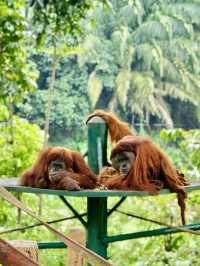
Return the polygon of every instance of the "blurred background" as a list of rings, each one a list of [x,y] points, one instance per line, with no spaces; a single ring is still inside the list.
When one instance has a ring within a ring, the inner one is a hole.
[[[86,1],[62,0],[58,1],[44,0],[0,0],[0,172],[0,177],[17,177],[34,162],[37,152],[46,145],[61,146],[80,151],[83,155],[87,150],[87,128],[84,122],[87,115],[95,109],[111,110],[128,123],[137,134],[150,136],[169,156],[176,166],[190,180],[197,180],[200,176],[200,14],[200,0],[132,0]],[[200,257],[199,245],[200,241],[198,237],[180,233],[173,235],[134,240],[111,244],[109,248],[109,256],[115,264],[120,266],[135,265],[139,266],[148,265],[199,265]],[[180,223],[178,206],[174,195],[144,198],[128,198],[123,204],[123,210],[129,210],[151,218],[171,223]],[[128,218],[120,214],[114,214],[109,221],[112,226],[109,230],[109,234],[126,233],[140,230],[156,228],[154,225]],[[46,220],[63,217],[63,205],[60,200],[46,196],[43,200],[43,210],[42,217]],[[16,226],[17,210],[0,199],[0,231]],[[36,227],[30,230],[4,235],[8,239],[55,239],[45,228]],[[192,192],[188,198],[187,223],[199,222],[200,217],[200,192]],[[40,251],[42,265],[64,265],[65,250]],[[38,196],[23,195],[23,201],[36,210],[38,209]],[[71,226],[82,227],[78,222],[63,222],[55,225],[66,234]],[[69,199],[81,211],[85,210],[86,202],[78,199]],[[29,217],[23,216],[20,222],[21,226],[33,223]],[[116,200],[112,199],[109,203],[110,207]],[[66,209],[66,216],[71,213]]]

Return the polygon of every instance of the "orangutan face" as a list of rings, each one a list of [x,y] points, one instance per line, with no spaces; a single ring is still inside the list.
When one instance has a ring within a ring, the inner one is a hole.
[[[49,163],[48,168],[48,172],[49,178],[52,183],[55,183],[59,181],[62,177],[67,175],[66,166],[64,161],[62,160],[56,159],[58,160],[54,160]]]
[[[54,160],[53,162],[52,160],[48,166],[48,171],[49,173],[56,172],[64,170],[66,170],[66,166],[64,161],[60,160]]]
[[[135,154],[132,152],[125,151],[120,153],[119,153],[115,155],[112,159],[112,166],[122,174],[125,176],[127,176],[134,163],[135,159]]]

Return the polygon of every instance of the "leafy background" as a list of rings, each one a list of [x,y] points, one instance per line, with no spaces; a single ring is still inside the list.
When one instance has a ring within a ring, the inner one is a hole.
[[[199,62],[200,2],[196,0],[174,0],[164,1],[142,0],[130,1],[126,0],[94,1],[33,1],[29,4],[23,0],[0,0],[0,153],[0,177],[17,177],[34,162],[37,152],[44,146],[45,124],[49,123],[48,138],[48,145],[59,145],[85,153],[87,149],[87,129],[83,122],[88,113],[96,108],[112,110],[131,125],[134,131],[141,135],[150,135],[156,143],[162,147],[176,166],[191,180],[197,180],[200,176],[200,134],[199,125],[200,117]],[[117,265],[156,265],[194,265],[198,266],[200,260],[199,237],[187,234],[180,233],[172,235],[131,240],[110,244],[108,250],[108,257]],[[180,224],[180,216],[175,194],[145,198],[129,197],[118,209],[173,224]],[[109,218],[108,235],[158,228],[154,225],[133,219],[117,212]],[[29,225],[35,222],[29,217],[23,214],[20,220],[16,209],[0,198],[0,232],[10,228]],[[71,216],[70,211],[55,197],[45,196],[42,200],[42,219],[49,220]],[[30,239],[44,241],[56,240],[54,236],[41,226],[30,229],[1,235],[4,239]],[[65,265],[67,250],[42,250],[40,254],[41,265]],[[199,191],[189,193],[187,203],[187,223],[198,223],[200,216],[199,206],[200,202]],[[28,206],[38,213],[39,207],[39,196],[22,194],[21,199]],[[67,235],[70,229],[75,227],[82,228],[78,221],[71,220],[53,225]],[[69,198],[69,201],[81,212],[86,211],[86,199]],[[118,200],[109,199],[109,209]],[[48,100],[52,98],[51,107]]]

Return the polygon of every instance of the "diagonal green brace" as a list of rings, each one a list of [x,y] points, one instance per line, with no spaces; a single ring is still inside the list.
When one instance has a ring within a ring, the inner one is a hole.
[[[126,197],[122,197],[112,208],[112,209],[109,210],[107,214],[108,217],[124,202],[126,198]]]
[[[87,223],[82,217],[71,205],[65,198],[64,196],[59,196],[59,197],[64,203],[72,212],[78,220],[82,223],[84,227],[87,227]]]

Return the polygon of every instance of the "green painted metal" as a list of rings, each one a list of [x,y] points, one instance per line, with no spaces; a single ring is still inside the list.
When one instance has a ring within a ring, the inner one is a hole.
[[[88,197],[87,202],[88,216],[87,237],[86,242],[86,246],[100,255],[106,258],[107,256],[107,244],[103,243],[102,239],[107,236],[107,196],[102,197]],[[90,166],[95,173],[98,173],[101,167],[106,164],[107,160],[107,126],[103,120],[99,120],[97,124],[94,120],[88,123],[88,162]],[[106,195],[103,192],[102,195]]]
[[[86,246],[100,255],[106,258],[107,256],[107,244],[102,242],[103,238],[107,236],[107,198],[88,198],[88,203],[87,201],[88,207],[88,218],[87,237]]]
[[[92,119],[88,124],[88,163],[93,171],[96,173],[99,173],[99,160],[101,160],[101,165],[106,165],[107,159],[107,127],[104,121],[99,118],[101,120],[96,120],[99,122],[96,122],[93,118],[93,122]],[[99,147],[100,148],[102,153],[100,155],[99,151]],[[100,147],[99,146],[100,143]]]
[[[122,204],[126,199],[126,197],[122,197],[108,212],[107,215],[108,217]]]
[[[60,190],[42,189],[18,186],[16,179],[0,180],[0,186],[6,187],[9,191],[51,195],[55,196],[60,196],[69,208],[69,204],[63,196],[72,197],[87,197],[88,220],[87,224],[80,216],[72,206],[70,205],[71,210],[87,229],[87,237],[86,244],[88,248],[106,258],[107,256],[107,245],[113,242],[139,238],[144,237],[149,237],[170,234],[179,232],[175,229],[167,228],[168,227],[131,233],[129,234],[124,234],[113,236],[107,236],[107,224],[108,216],[112,214],[125,199],[128,196],[151,196],[162,195],[170,193],[169,189],[164,189],[159,192],[160,193],[154,194],[142,191],[119,191],[115,190],[109,191],[86,190],[80,191],[68,191]],[[95,173],[98,173],[101,166],[105,165],[107,161],[107,127],[104,121],[100,120],[88,122],[88,163]],[[39,242],[38,245],[39,249],[49,249],[66,248],[66,245],[62,242]],[[107,197],[122,197],[111,210],[107,211]],[[200,189],[200,180],[184,188],[187,192],[195,191]],[[200,223],[196,224],[184,225],[183,228],[188,228],[194,230],[200,230]]]
[[[26,193],[43,194],[55,196],[55,195],[59,196],[76,197],[93,197],[91,198],[98,197],[117,197],[136,196],[143,197],[148,196],[152,196],[163,195],[171,193],[174,193],[169,191],[169,189],[162,189],[159,193],[155,194],[143,191],[130,191],[108,190],[102,191],[94,190],[72,191],[59,190],[47,189],[41,189],[37,188],[25,187],[14,185],[12,185],[8,184],[8,179],[1,179],[0,181],[0,185],[13,192],[22,192]],[[196,190],[200,190],[200,181],[198,180],[197,182],[191,183],[191,185],[185,187],[184,190],[187,192],[191,192]],[[92,158],[91,161],[93,161]]]
[[[176,229],[168,228],[169,227],[166,227],[162,228],[150,230],[142,231],[126,234],[124,234],[113,236],[109,236],[104,238],[103,241],[105,243],[110,243],[118,241],[122,241],[127,240],[139,238],[146,237],[158,236],[163,235],[176,233],[180,233],[181,232]],[[194,230],[199,230],[200,228],[200,223],[196,223],[198,224],[190,224],[180,227]]]
[[[59,196],[60,198],[64,203],[72,212],[79,221],[81,222],[84,227],[87,227],[87,223],[82,217],[73,207],[65,198],[64,196]]]
[[[64,242],[60,242],[56,241],[54,242],[37,242],[38,248],[41,249],[56,249],[67,248],[67,247]]]

